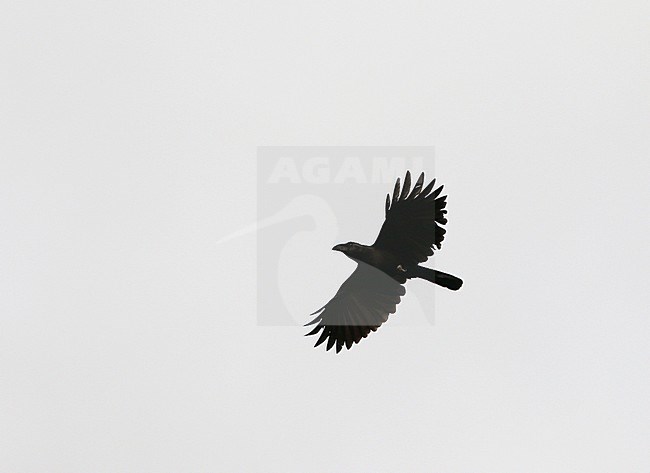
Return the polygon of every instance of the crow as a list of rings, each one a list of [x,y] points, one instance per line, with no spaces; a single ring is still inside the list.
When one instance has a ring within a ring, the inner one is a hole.
[[[434,248],[440,249],[446,230],[441,226],[446,224],[446,196],[440,196],[443,185],[434,190],[435,179],[424,188],[424,173],[421,174],[411,191],[411,173],[407,171],[400,191],[400,178],[396,182],[392,197],[388,193],[385,205],[385,220],[375,242],[369,246],[351,242],[336,245],[332,249],[343,253],[357,263],[357,268],[341,286],[333,298],[323,307],[311,314],[317,316],[305,326],[317,324],[306,336],[320,334],[315,347],[327,341],[327,351],[335,345],[337,354],[344,346],[348,349],[374,331],[394,313],[405,291],[404,285],[408,279],[421,278],[454,291],[462,287],[463,281],[455,276],[418,265],[434,254]]]

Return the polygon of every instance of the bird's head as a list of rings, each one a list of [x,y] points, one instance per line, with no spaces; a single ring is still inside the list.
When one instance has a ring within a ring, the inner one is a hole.
[[[339,251],[343,253],[347,256],[354,259],[358,259],[358,256],[362,254],[365,247],[355,242],[349,242],[347,243],[339,244],[333,247],[332,250]]]

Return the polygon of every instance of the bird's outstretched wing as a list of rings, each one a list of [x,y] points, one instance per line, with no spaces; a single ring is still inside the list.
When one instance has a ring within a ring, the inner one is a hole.
[[[404,265],[412,265],[426,261],[434,253],[434,248],[440,249],[446,230],[441,226],[447,223],[446,214],[446,196],[439,196],[442,191],[443,185],[434,190],[435,179],[424,188],[424,172],[420,175],[412,190],[410,189],[411,183],[411,176],[408,170],[400,193],[400,178],[397,179],[392,198],[387,194],[385,206],[386,210],[385,220],[373,247],[386,250],[398,257]]]
[[[322,308],[312,314],[317,316],[306,325],[317,324],[311,332],[305,335],[315,335],[322,330],[315,346],[319,345],[327,340],[327,351],[335,345],[337,354],[345,345],[349,350],[353,343],[357,343],[372,331],[376,331],[379,326],[387,320],[389,315],[395,313],[397,305],[405,293],[405,288],[398,282],[381,271],[365,263],[359,262],[357,268],[341,286],[334,297]]]

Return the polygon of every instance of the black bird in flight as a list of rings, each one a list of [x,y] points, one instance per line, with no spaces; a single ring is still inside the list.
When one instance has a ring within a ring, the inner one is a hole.
[[[424,172],[420,176],[411,191],[411,173],[407,170],[401,192],[399,177],[396,182],[392,198],[387,194],[385,208],[385,220],[375,242],[369,246],[353,242],[336,245],[333,250],[340,251],[358,263],[357,268],[341,286],[333,298],[322,308],[310,315],[317,315],[308,325],[317,324],[308,335],[315,335],[322,330],[315,346],[327,341],[327,351],[335,345],[337,354],[344,346],[348,349],[382,324],[396,311],[396,307],[405,293],[404,285],[408,279],[421,278],[452,290],[458,290],[463,284],[462,280],[449,274],[418,265],[434,254],[434,248],[440,249],[446,230],[441,226],[447,223],[446,196],[439,196],[444,186],[434,189],[435,179],[424,188]]]

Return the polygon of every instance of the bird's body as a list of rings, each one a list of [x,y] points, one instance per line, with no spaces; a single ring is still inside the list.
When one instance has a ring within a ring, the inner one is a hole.
[[[344,345],[349,348],[376,329],[393,313],[405,292],[403,285],[408,279],[421,278],[452,290],[458,290],[462,285],[462,280],[454,276],[421,266],[434,252],[434,247],[439,249],[444,238],[445,231],[442,225],[446,224],[446,196],[440,196],[442,186],[432,192],[435,180],[423,188],[425,173],[421,174],[412,190],[410,172],[407,171],[400,193],[400,180],[397,179],[392,199],[389,194],[386,199],[386,218],[375,242],[370,246],[352,242],[336,245],[333,250],[340,251],[358,263],[357,268],[343,284],[335,296],[327,304],[312,315],[319,314],[307,325],[318,324],[308,335],[313,335],[322,330],[316,346],[328,339],[327,350],[335,345],[338,353]]]
[[[349,242],[349,243],[338,245],[333,248],[336,251],[340,251],[346,254],[350,259],[370,265],[382,271],[400,282],[404,282],[402,274],[397,268],[400,264],[399,258],[387,251],[360,244],[355,242]]]

